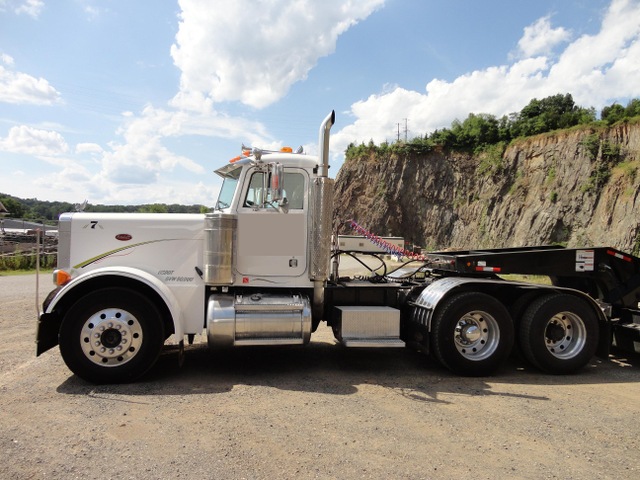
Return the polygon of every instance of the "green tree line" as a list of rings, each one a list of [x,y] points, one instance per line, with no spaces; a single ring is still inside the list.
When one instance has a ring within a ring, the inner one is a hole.
[[[8,211],[11,218],[29,219],[41,221],[48,221],[55,222],[61,213],[75,211],[75,207],[72,203],[53,201],[44,201],[33,198],[29,199],[23,199],[13,196],[0,193],[0,201]],[[208,211],[207,207],[200,205],[186,205],[153,203],[155,204],[135,205],[98,205],[87,204],[83,211],[90,212],[144,213],[200,213]]]
[[[502,144],[504,145],[514,139],[581,125],[593,124],[598,122],[595,109],[582,107],[575,104],[571,94],[567,93],[547,97],[540,100],[534,98],[521,111],[498,118],[494,115],[482,113],[470,113],[464,121],[454,120],[449,128],[438,129],[431,133],[413,138],[411,141],[392,144],[385,142],[378,147],[372,141],[367,145],[349,144],[346,153],[346,160],[353,158],[373,149],[381,153],[388,149],[412,153],[424,153],[435,148],[443,148],[460,151],[472,151],[483,150],[490,146]],[[615,103],[601,109],[599,122],[609,125],[631,118],[640,116],[640,99],[632,99],[626,107]]]

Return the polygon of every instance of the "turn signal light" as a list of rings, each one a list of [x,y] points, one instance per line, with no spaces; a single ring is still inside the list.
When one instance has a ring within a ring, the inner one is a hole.
[[[54,284],[57,286],[62,286],[68,283],[71,279],[71,275],[67,272],[63,270],[54,270],[53,275]]]

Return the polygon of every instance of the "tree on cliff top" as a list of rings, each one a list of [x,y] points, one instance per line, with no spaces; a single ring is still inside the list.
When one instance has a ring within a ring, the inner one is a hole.
[[[595,121],[595,110],[592,108],[589,109],[577,106],[574,101],[571,94],[564,94],[566,95],[559,94],[545,98],[541,100],[533,99],[528,105],[523,108],[512,123],[510,130],[512,138],[537,134],[559,129],[568,128],[576,125],[590,123]]]

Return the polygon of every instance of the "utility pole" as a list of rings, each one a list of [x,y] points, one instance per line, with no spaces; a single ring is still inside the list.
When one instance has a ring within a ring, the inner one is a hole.
[[[405,123],[404,134],[405,138],[405,142],[407,142],[408,138],[408,118],[404,118]]]
[[[400,123],[396,123],[397,129],[397,142],[401,141],[400,140]]]

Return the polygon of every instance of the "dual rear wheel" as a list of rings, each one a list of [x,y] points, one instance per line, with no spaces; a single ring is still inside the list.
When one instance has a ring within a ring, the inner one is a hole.
[[[434,355],[443,365],[458,374],[472,376],[488,376],[497,369],[511,352],[516,336],[514,322],[505,306],[492,296],[477,292],[464,292],[449,297],[436,311],[432,320],[431,337],[431,348]],[[522,353],[531,364],[543,371],[554,374],[564,374],[571,373],[585,366],[593,356],[597,348],[599,335],[598,320],[592,308],[583,300],[572,295],[552,293],[536,299],[526,307],[518,326],[517,337]]]
[[[550,294],[542,297],[533,302],[526,310],[521,320],[519,331],[519,345],[524,356],[531,364],[548,373],[557,374],[566,374],[571,373],[585,366],[596,352],[599,340],[599,329],[598,320],[592,308],[583,300],[572,295],[564,294]]]

